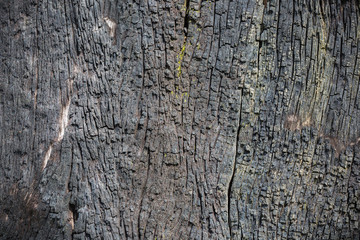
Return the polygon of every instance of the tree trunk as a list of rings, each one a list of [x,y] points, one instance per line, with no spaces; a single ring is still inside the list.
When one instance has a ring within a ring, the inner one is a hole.
[[[358,0],[293,0],[229,0],[217,1],[187,0],[173,1],[63,0],[0,0],[0,7],[0,102],[1,159],[0,164],[0,239],[359,239],[360,203],[360,80],[360,13]]]

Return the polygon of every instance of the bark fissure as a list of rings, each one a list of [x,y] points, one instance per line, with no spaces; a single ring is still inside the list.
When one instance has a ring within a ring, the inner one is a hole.
[[[305,1],[293,3],[281,0],[217,1],[142,1],[84,0],[56,1],[19,0],[0,5],[0,66],[0,125],[0,239],[43,239],[51,237],[61,239],[220,239],[358,239],[360,220],[358,208],[359,203],[359,115],[359,12],[358,1]]]
[[[185,39],[187,38],[189,29],[190,19],[190,0],[185,0],[185,13],[183,29],[184,29]]]
[[[242,104],[243,90],[241,90],[241,96],[239,112],[239,116],[238,120],[236,133],[235,150],[234,158],[232,168],[232,174],[231,174],[228,188],[227,193],[227,198],[228,224],[230,236],[231,239],[232,237],[232,231],[231,210],[232,187],[234,179],[235,179],[237,160],[239,156],[239,149],[241,141],[240,136],[241,127],[242,121],[241,117],[242,113]]]

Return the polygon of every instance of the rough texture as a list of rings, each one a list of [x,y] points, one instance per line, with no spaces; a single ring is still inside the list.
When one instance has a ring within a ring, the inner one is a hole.
[[[209,1],[201,0],[159,1],[71,0],[67,1],[1,0],[0,5],[0,126],[1,148],[0,171],[0,239],[359,239],[360,215],[360,96],[359,91],[360,61],[359,1],[313,0]]]

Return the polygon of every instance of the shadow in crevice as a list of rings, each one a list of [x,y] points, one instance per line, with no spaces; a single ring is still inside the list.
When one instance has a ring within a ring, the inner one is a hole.
[[[0,239],[28,239],[36,236],[39,230],[45,225],[47,213],[45,209],[41,209],[37,194],[31,191],[19,190],[15,187],[7,191],[1,191],[2,195],[0,199]]]

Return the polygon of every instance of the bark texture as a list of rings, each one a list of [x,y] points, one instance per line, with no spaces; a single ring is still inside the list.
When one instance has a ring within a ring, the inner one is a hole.
[[[117,0],[0,0],[0,134],[1,140],[0,179],[0,239],[360,239],[360,123],[360,14],[358,0],[292,0],[224,0],[220,1],[198,0],[127,1]]]

